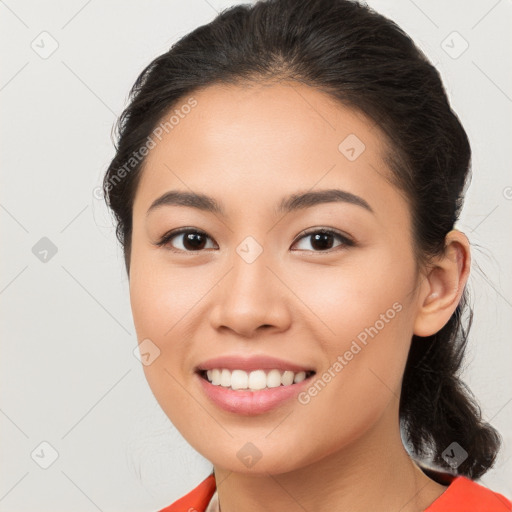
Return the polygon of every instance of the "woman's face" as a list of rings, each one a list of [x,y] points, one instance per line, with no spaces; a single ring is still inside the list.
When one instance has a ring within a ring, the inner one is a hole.
[[[149,152],[134,202],[130,282],[131,305],[139,343],[145,355],[144,370],[151,389],[166,414],[192,446],[216,466],[239,472],[280,473],[297,469],[332,454],[356,453],[359,448],[397,435],[400,386],[419,304],[417,268],[413,254],[408,203],[388,180],[392,173],[384,162],[385,147],[382,132],[364,116],[337,103],[318,90],[297,83],[246,87],[210,86],[174,107],[180,114],[154,139],[156,146]],[[212,201],[172,197],[169,192],[208,195]],[[158,245],[167,234],[187,227],[187,233],[176,234]]]

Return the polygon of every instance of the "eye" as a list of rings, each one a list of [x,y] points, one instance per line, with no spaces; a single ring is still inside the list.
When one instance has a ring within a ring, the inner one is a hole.
[[[305,242],[300,250],[312,250],[315,252],[326,252],[333,248],[333,243],[334,239],[338,239],[340,242],[335,248],[342,246],[353,246],[355,245],[354,241],[341,233],[338,232],[331,229],[321,228],[301,234],[299,242],[303,240]],[[308,245],[314,249],[312,249],[306,246]],[[306,242],[309,238],[310,242]]]
[[[182,228],[168,233],[167,233],[155,244],[158,246],[169,246],[170,249],[179,252],[179,251],[186,252],[199,251],[206,248],[213,248],[211,247],[205,247],[207,240],[212,240],[207,234],[199,230],[191,228]],[[170,242],[174,239],[178,239],[178,243],[175,245]]]
[[[165,234],[155,245],[167,247],[176,252],[191,252],[209,248],[217,248],[214,246],[207,247],[208,241],[214,241],[205,232],[192,228],[182,228]],[[297,249],[317,252],[327,252],[334,248],[346,246],[354,246],[355,242],[342,233],[326,228],[317,229],[304,232],[300,235],[298,241],[293,245],[296,245],[302,242],[304,246]],[[339,245],[333,245],[335,238],[339,241]],[[172,243],[173,239],[177,239],[178,243]]]

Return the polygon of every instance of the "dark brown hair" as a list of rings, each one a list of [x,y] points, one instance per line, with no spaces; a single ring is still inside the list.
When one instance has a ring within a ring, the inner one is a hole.
[[[346,0],[268,0],[249,5],[240,5],[224,10],[213,21],[194,30],[149,64],[138,77],[131,91],[130,102],[118,120],[116,153],[104,177],[104,194],[117,222],[117,236],[124,249],[126,268],[129,274],[133,202],[144,163],[140,150],[163,118],[191,93],[209,85],[223,83],[236,84],[280,80],[300,82],[324,91],[343,104],[359,110],[375,122],[386,135],[391,148],[387,160],[397,187],[403,191],[411,206],[415,249],[419,263],[443,252],[446,235],[459,217],[466,185],[469,181],[471,150],[466,133],[450,105],[438,72],[408,36],[395,23],[358,2]],[[459,377],[472,313],[468,306],[466,292],[449,322],[435,335],[422,338],[413,336],[403,379],[400,403],[400,418],[403,435],[413,457],[454,473],[476,479],[493,466],[500,444],[500,436],[494,428],[483,421],[476,400]],[[442,454],[455,442],[468,454],[460,464],[450,464],[450,455]]]

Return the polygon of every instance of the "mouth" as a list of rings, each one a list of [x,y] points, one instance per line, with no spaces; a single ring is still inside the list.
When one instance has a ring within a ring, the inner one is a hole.
[[[213,405],[225,411],[239,415],[256,415],[265,413],[285,405],[292,406],[294,397],[298,396],[301,390],[310,385],[316,372],[313,368],[263,354],[242,355],[238,354],[225,354],[225,355],[204,361],[195,368],[195,372],[199,386],[206,397]]]
[[[260,415],[286,405],[293,406],[294,400],[305,387],[310,385],[316,372],[299,366],[273,361],[272,365],[266,366],[267,360],[258,362],[262,366],[256,366],[256,361],[246,362],[229,363],[225,360],[209,363],[206,368],[196,368],[196,373],[200,387],[205,395],[213,405],[223,410],[237,415],[248,416]],[[222,367],[222,362],[223,362],[231,368]],[[244,370],[236,366],[245,366]],[[271,367],[275,365],[280,366],[280,368]]]
[[[213,368],[206,370],[197,369],[197,372],[200,377],[212,385],[227,389],[233,391],[246,391],[255,392],[269,389],[293,386],[311,378],[316,372],[312,370],[303,371],[299,371],[275,369],[258,369],[250,371],[239,369]]]

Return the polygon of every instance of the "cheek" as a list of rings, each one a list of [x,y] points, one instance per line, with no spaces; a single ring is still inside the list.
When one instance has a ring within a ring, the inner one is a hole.
[[[149,251],[135,249],[133,253],[130,274],[130,300],[135,326],[139,337],[152,335],[161,340],[172,336],[173,330],[177,323],[183,320],[188,321],[188,316],[206,290],[203,278],[207,278],[202,269],[187,267],[170,269]]]
[[[148,339],[155,345],[158,355],[150,364],[142,365],[145,376],[155,398],[162,409],[179,431],[189,431],[192,417],[195,428],[202,428],[212,430],[212,425],[198,412],[196,402],[191,399],[190,392],[186,389],[187,377],[183,372],[188,356],[185,327],[191,322],[198,321],[194,316],[193,306],[198,300],[198,292],[194,287],[187,284],[187,275],[180,270],[169,272],[153,262],[150,256],[135,250],[132,256],[132,264],[130,274],[130,299],[133,319],[139,343]]]
[[[318,389],[312,389],[304,397],[304,402],[315,402],[319,408],[330,403],[342,405],[353,411],[359,411],[356,416],[362,419],[366,413],[371,414],[372,407],[376,413],[394,394],[399,395],[401,382],[411,340],[414,315],[411,291],[414,287],[415,269],[412,258],[399,260],[394,253],[383,251],[377,256],[335,269],[331,267],[307,274],[303,273],[296,283],[300,291],[296,294],[307,299],[307,306],[316,314],[307,326],[307,330],[315,333],[315,340],[324,357],[325,373],[318,376]],[[334,408],[332,414],[345,414]],[[318,400],[313,399],[318,394],[324,396]],[[320,408],[314,414],[321,414]]]
[[[353,442],[375,425],[386,411],[391,409],[398,410],[401,383],[410,344],[412,310],[407,301],[406,287],[395,287],[392,291],[391,284],[380,281],[382,288],[378,289],[375,283],[364,290],[347,285],[342,289],[332,286],[327,288],[332,300],[327,300],[319,294],[311,296],[312,301],[323,308],[318,310],[322,319],[334,332],[316,340],[322,347],[326,362],[322,372],[317,374],[311,385],[299,398],[300,408],[296,417],[301,426],[301,435],[306,439],[317,431],[320,424],[325,435],[317,440],[312,453],[308,452],[303,454],[305,461],[312,457],[321,458]],[[287,456],[283,449],[282,457]]]
[[[146,249],[137,247],[134,243],[130,276],[130,299],[133,319],[139,343],[148,338],[155,345],[158,356],[150,365],[143,365],[145,376],[156,398],[170,419],[178,426],[183,419],[198,411],[190,411],[190,394],[182,388],[189,383],[192,332],[204,321],[204,315],[201,309],[201,300],[211,287],[212,274],[206,267],[171,267]]]
[[[415,269],[412,258],[398,258],[395,252],[384,249],[378,252],[349,259],[334,266],[311,266],[306,272],[296,268],[290,269],[288,278],[293,284],[294,291],[301,300],[313,313],[318,325],[324,327],[322,339],[340,343],[360,337],[362,341],[377,329],[380,334],[402,332],[402,339],[407,332],[403,332],[411,318],[412,308],[411,298],[415,280]],[[342,345],[336,348],[343,349]]]

